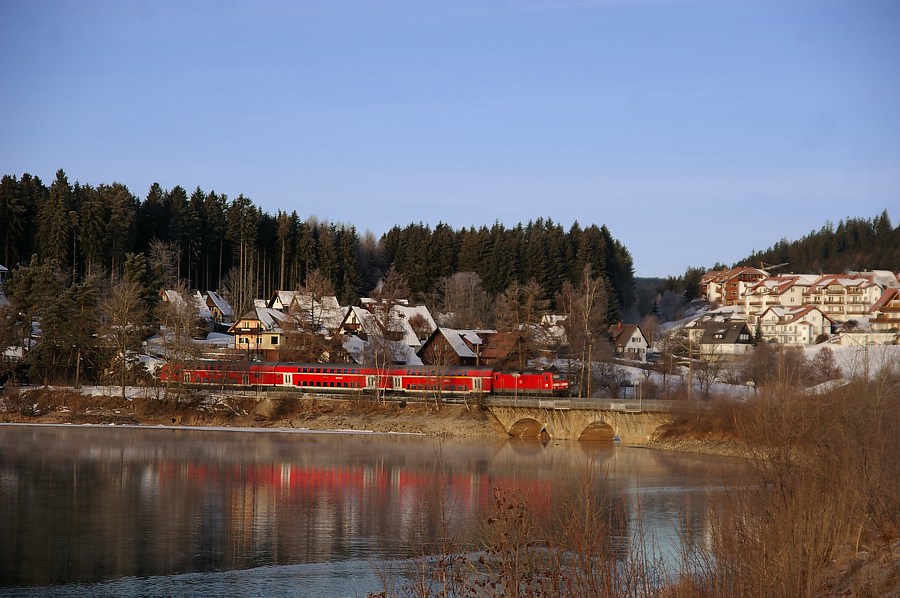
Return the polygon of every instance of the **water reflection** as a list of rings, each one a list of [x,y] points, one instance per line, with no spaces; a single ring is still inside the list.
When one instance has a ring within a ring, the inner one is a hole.
[[[672,546],[679,524],[698,537],[704,534],[710,486],[722,486],[721,471],[736,468],[735,461],[618,447],[597,443],[432,441],[418,437],[73,427],[0,426],[0,586],[40,586],[282,565],[333,563],[414,555],[421,544],[438,545],[444,529],[451,529],[456,541],[473,543],[472,532],[491,507],[493,490],[526,496],[533,510],[548,512],[555,492],[594,464],[598,483],[610,501],[613,529],[624,545],[629,541],[638,512],[645,528]]]

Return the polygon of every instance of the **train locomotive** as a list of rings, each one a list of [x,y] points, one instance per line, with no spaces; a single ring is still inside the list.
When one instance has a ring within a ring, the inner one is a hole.
[[[195,361],[183,364],[167,363],[160,371],[160,381],[201,387],[244,388],[269,388],[274,387],[316,393],[366,394],[383,393],[401,396],[429,395],[460,396],[485,394],[554,396],[566,394],[569,382],[558,373],[550,371],[532,372],[499,371],[491,367],[477,366],[440,367],[432,366],[390,366],[383,368],[353,364],[267,362]]]

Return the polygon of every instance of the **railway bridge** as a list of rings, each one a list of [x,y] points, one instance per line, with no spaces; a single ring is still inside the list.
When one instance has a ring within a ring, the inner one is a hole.
[[[488,409],[503,426],[509,435],[516,437],[570,440],[612,440],[617,437],[624,445],[646,445],[657,430],[672,421],[671,403],[662,401],[610,400],[580,399],[554,399],[491,397],[485,402]]]

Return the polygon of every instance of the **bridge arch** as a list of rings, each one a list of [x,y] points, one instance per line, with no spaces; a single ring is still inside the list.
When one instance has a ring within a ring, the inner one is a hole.
[[[533,418],[528,417],[517,420],[513,425],[509,427],[508,432],[509,436],[520,438],[549,439],[552,435],[545,424]]]
[[[615,439],[616,431],[610,424],[601,420],[593,422],[583,429],[578,439],[580,441],[607,441],[611,442]]]

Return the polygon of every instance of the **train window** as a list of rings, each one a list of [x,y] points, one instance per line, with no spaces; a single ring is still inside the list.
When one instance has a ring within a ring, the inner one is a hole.
[[[334,387],[335,385],[336,384],[332,381],[328,383],[329,387]]]

